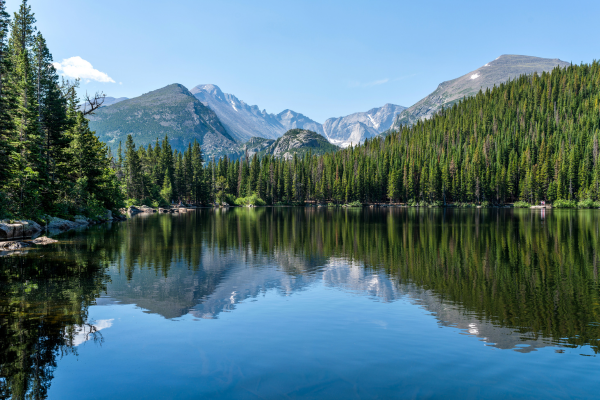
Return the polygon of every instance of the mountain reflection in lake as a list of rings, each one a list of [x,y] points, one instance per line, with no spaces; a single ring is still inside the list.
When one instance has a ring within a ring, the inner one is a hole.
[[[180,215],[140,215],[126,222],[62,235],[61,243],[0,259],[0,398],[67,397],[87,386],[98,388],[90,397],[131,397],[128,391],[144,384],[143,397],[280,397],[425,397],[444,398],[450,389],[459,397],[499,397],[558,392],[556,373],[573,384],[583,397],[594,387],[591,378],[573,377],[564,371],[539,367],[542,360],[552,363],[562,352],[595,356],[599,349],[600,328],[598,272],[599,214],[595,211],[553,211],[543,215],[531,210],[465,210],[260,208],[256,209],[202,210]],[[160,376],[156,381],[114,379],[110,391],[101,383],[116,377],[105,372],[127,361]],[[167,390],[158,382],[176,380],[197,370],[203,387]],[[539,366],[526,371],[543,375],[538,388],[518,373],[526,361]],[[584,357],[569,358],[572,368],[591,368]],[[127,347],[138,346],[145,351],[123,360]],[[251,347],[264,346],[259,367]],[[434,386],[420,374],[441,376]],[[491,369],[502,382],[486,383]],[[197,346],[202,347],[200,359],[188,358]],[[145,340],[143,328],[134,333],[140,323],[153,334]],[[75,367],[72,360],[86,363],[88,370]],[[231,335],[227,348],[215,344]],[[154,353],[153,360],[143,365],[147,353]],[[427,324],[433,319],[443,332]],[[169,337],[168,348],[157,343]],[[410,364],[414,372],[403,371]]]

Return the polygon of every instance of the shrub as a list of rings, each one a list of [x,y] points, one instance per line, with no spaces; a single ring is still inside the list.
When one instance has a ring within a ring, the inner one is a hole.
[[[528,203],[523,201],[516,201],[513,206],[516,208],[529,208],[532,206]]]
[[[432,207],[441,207],[443,206],[443,202],[438,200],[431,202],[430,205]]]
[[[564,200],[560,199],[558,200],[557,200],[552,204],[553,208],[576,208],[577,206],[576,202],[573,200]]]
[[[599,203],[594,201],[590,199],[586,199],[579,202],[578,201],[577,208],[587,208],[585,209],[593,208],[597,208],[599,207]]]
[[[140,205],[138,200],[136,199],[126,199],[125,202],[125,207],[127,208],[131,206],[136,206]]]
[[[489,208],[491,205],[489,201],[484,201],[482,202],[481,203],[481,207],[484,208]]]
[[[223,203],[223,202],[229,205],[237,205],[237,200],[235,196],[231,194],[225,194],[222,198],[218,200],[218,203]]]
[[[252,205],[257,206],[263,206],[267,203],[256,194],[247,197],[239,198],[235,199],[235,205],[242,206]]]

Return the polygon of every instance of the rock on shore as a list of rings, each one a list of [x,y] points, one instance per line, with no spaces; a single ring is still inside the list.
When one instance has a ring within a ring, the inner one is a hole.
[[[31,237],[41,232],[42,231],[42,227],[34,221],[26,220],[13,221],[5,220],[0,220],[0,240],[2,241],[18,239]]]
[[[13,241],[17,239],[22,239],[34,237],[41,233],[43,230],[53,233],[57,233],[94,224],[98,221],[106,222],[121,218],[118,215],[115,219],[110,210],[106,210],[104,214],[98,216],[93,220],[81,215],[76,215],[72,221],[50,216],[43,217],[48,223],[43,227],[31,220],[18,220],[14,221],[8,220],[0,220],[0,241]]]

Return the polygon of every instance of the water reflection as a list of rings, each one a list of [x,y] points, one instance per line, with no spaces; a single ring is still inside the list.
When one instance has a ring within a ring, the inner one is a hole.
[[[327,285],[366,294],[382,301],[392,301],[407,295],[436,315],[442,325],[458,327],[498,348],[514,348],[524,352],[550,344],[568,346],[591,345],[597,352],[600,333],[594,323],[599,322],[598,293],[598,217],[596,212],[555,211],[546,215],[525,210],[424,210],[398,209],[376,210],[268,209],[236,209],[227,211],[201,211],[176,217],[152,216],[132,220],[118,228],[110,237],[115,245],[108,294],[125,303],[132,303],[170,319],[189,313],[202,318],[216,318],[220,312],[233,310],[238,302],[273,288],[286,295],[319,281]]]
[[[141,215],[121,224],[65,234],[62,243],[18,257],[2,258],[1,334],[4,339],[0,351],[2,396],[19,398],[20,394],[36,392],[43,398],[56,365],[56,357],[91,339],[102,341],[100,330],[110,328],[112,320],[88,321],[87,308],[92,304],[132,304],[170,319],[190,314],[199,319],[217,319],[221,313],[234,311],[237,304],[273,289],[284,297],[320,284],[385,303],[407,298],[432,313],[442,326],[457,327],[463,334],[475,336],[489,346],[526,353],[547,346],[574,347],[589,345],[596,353],[599,349],[600,327],[598,273],[599,220],[596,211],[553,211],[543,215],[529,210],[433,210],[393,209],[369,210],[298,208],[264,209],[201,210],[181,215]]]
[[[98,326],[89,323],[87,309],[106,288],[105,283],[108,277],[97,258],[83,253],[71,254],[66,246],[55,246],[55,256],[50,260],[35,255],[3,258],[0,265],[0,380],[0,398],[45,398],[55,370],[57,357],[76,352],[74,347],[87,340],[102,341]]]

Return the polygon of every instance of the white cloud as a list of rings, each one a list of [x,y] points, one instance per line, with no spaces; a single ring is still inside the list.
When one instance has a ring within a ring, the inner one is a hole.
[[[105,320],[98,320],[95,324],[77,325],[74,326],[73,346],[78,346],[91,339],[94,337],[94,333],[99,331],[103,329],[110,328],[113,324],[114,319],[107,319]]]
[[[53,64],[55,68],[61,75],[72,78],[81,78],[87,82],[94,81],[106,83],[114,83],[116,82],[105,73],[94,69],[91,63],[78,56],[65,59],[60,63],[55,62]]]

